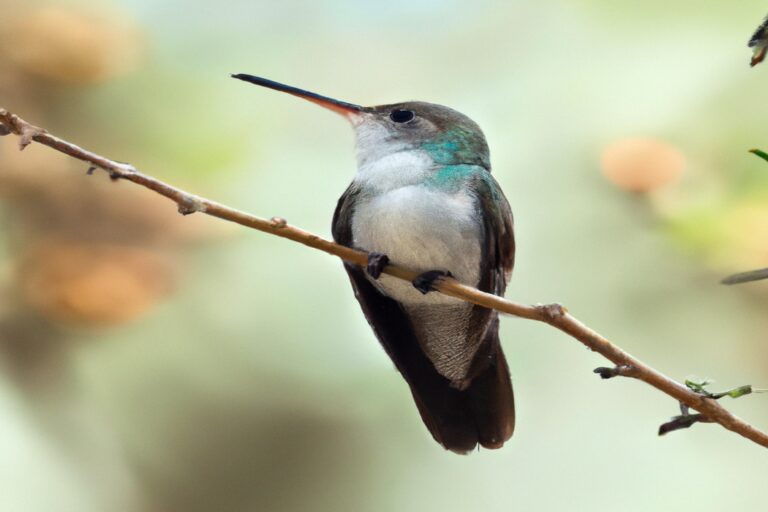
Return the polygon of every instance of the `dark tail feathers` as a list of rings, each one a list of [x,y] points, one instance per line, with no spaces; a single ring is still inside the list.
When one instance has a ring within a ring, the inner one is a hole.
[[[463,454],[470,452],[478,445],[491,449],[499,448],[512,436],[515,420],[513,392],[508,367],[498,340],[494,340],[496,348],[486,369],[475,377],[468,388],[461,391],[452,386],[448,380],[441,376],[433,369],[430,375],[417,375],[407,378],[414,398],[422,418],[435,440],[449,450]]]

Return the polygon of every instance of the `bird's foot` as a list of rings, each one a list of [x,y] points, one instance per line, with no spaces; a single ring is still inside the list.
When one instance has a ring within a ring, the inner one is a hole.
[[[426,294],[431,291],[435,291],[434,283],[441,278],[446,277],[454,277],[449,271],[435,270],[431,270],[423,273],[417,276],[412,282],[413,286],[423,294]]]
[[[367,262],[366,271],[373,279],[378,280],[382,272],[387,265],[389,265],[390,261],[387,255],[379,253],[373,252],[369,253]]]

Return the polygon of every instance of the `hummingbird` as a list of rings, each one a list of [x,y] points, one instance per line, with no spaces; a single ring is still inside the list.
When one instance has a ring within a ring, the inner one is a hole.
[[[512,213],[507,200],[490,171],[489,149],[481,128],[468,117],[448,107],[420,101],[412,101],[368,107],[342,101],[252,75],[236,74],[234,78],[303,98],[344,116],[351,124],[356,136],[357,174],[339,200],[332,221],[332,236],[337,243],[366,251],[369,255],[366,267],[344,262],[352,288],[373,332],[408,385],[421,417],[434,439],[446,449],[463,455],[479,447],[498,449],[512,436],[515,421],[514,400],[509,370],[500,343],[498,312],[434,292],[435,282],[447,276],[491,294],[503,295],[512,272],[515,250]],[[420,273],[412,283],[381,273],[389,264],[399,265]]]

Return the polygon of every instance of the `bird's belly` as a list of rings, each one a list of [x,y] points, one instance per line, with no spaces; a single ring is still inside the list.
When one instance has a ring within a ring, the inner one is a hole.
[[[475,199],[464,191],[451,194],[431,190],[419,184],[399,188],[362,201],[355,209],[352,225],[353,242],[355,246],[368,251],[386,254],[392,263],[420,272],[435,270],[450,271],[458,281],[476,287],[480,276],[482,227]],[[423,294],[414,288],[411,283],[383,274],[374,284],[385,294],[405,304],[456,304],[458,300],[437,293]]]

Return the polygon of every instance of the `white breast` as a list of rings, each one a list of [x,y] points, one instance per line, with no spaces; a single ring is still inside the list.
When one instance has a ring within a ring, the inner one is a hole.
[[[449,194],[418,184],[411,184],[392,189],[363,199],[356,206],[352,224],[352,230],[354,245],[365,250],[386,254],[392,263],[420,272],[435,270],[449,271],[461,282],[474,286],[479,282],[481,257],[480,238],[482,227],[478,221],[475,199],[464,191]],[[434,293],[423,295],[409,283],[383,274],[375,284],[386,294],[405,304],[456,303],[457,299]]]

